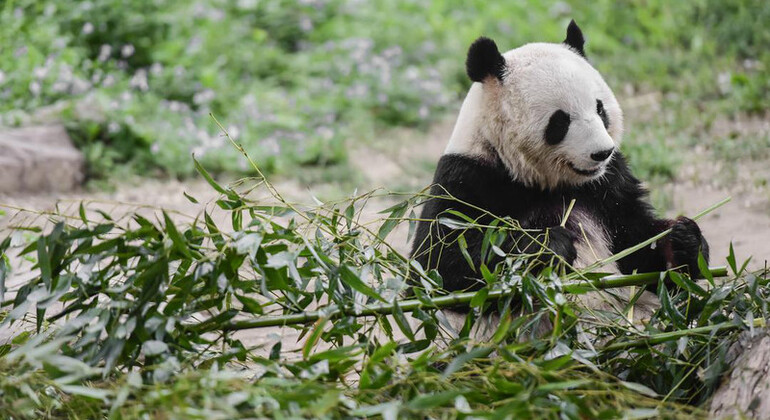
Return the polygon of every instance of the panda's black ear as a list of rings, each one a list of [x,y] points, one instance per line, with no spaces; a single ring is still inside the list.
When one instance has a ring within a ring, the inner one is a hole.
[[[581,30],[573,19],[569,24],[567,30],[567,36],[564,43],[574,49],[578,53],[585,58],[584,46],[585,40]]]
[[[475,82],[482,82],[490,76],[496,77],[498,80],[502,80],[505,68],[505,60],[499,51],[495,42],[487,37],[480,37],[472,43],[468,51],[466,63],[466,71],[470,79]]]

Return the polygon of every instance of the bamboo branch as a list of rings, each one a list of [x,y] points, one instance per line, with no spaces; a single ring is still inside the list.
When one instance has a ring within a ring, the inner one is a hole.
[[[682,337],[702,334],[713,333],[723,330],[727,330],[738,329],[746,326],[746,323],[726,322],[718,324],[655,334],[645,337],[611,344],[601,349],[608,352],[613,351],[626,350],[632,348],[650,346],[659,344],[670,341],[676,340]],[[753,319],[752,327],[761,327],[765,326],[767,321],[763,318]]]
[[[321,318],[336,319],[348,316],[361,317],[392,314],[396,304],[388,303],[370,305],[357,311],[335,307],[329,307],[323,310],[278,316],[267,316],[249,320],[235,321],[220,327],[215,325],[208,326],[197,332],[206,332],[221,328],[224,331],[231,331],[278,326],[282,326],[306,324],[314,322]],[[603,290],[628,286],[638,286],[652,284],[658,281],[667,272],[654,272],[628,275],[616,275],[594,280],[570,282],[564,285],[565,292],[570,293],[586,288]],[[411,312],[423,308],[444,308],[468,304],[477,292],[462,292],[431,298],[430,305],[416,299],[402,301],[397,304],[403,312]],[[510,296],[519,291],[511,290],[505,291],[495,290],[488,293],[488,299],[498,299]],[[723,277],[727,275],[727,267],[714,267],[709,269],[713,277]]]

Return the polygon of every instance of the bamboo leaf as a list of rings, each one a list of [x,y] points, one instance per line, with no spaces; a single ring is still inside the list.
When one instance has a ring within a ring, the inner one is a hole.
[[[339,269],[340,276],[344,283],[351,287],[353,289],[373,299],[385,302],[385,300],[376,292],[362,281],[357,274],[353,272],[351,268],[343,264]]]
[[[414,341],[415,337],[410,325],[403,312],[398,304],[396,299],[393,306],[393,312],[392,314],[396,323],[399,327],[399,328],[410,341]]]
[[[303,358],[306,360],[310,357],[312,350],[318,341],[321,336],[328,321],[328,318],[320,318],[315,324],[313,329],[311,333],[308,337],[302,349]]]

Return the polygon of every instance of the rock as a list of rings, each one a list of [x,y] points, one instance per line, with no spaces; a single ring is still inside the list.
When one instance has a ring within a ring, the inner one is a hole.
[[[730,349],[727,356],[727,362],[733,366],[733,370],[723,378],[723,382],[712,398],[710,409],[712,418],[721,419],[743,418],[762,419],[770,419],[770,377],[768,373],[770,366],[770,332],[766,330],[756,330],[753,336],[747,332],[742,333],[738,340]]]
[[[74,190],[84,181],[84,159],[80,151],[75,148],[63,125],[51,125],[37,126],[14,129],[0,130],[0,193],[29,192],[60,192]]]

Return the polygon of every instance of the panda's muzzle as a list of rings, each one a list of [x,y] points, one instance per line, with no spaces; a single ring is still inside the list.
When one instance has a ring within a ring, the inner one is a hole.
[[[577,168],[575,165],[570,162],[568,162],[568,166],[574,171],[579,174],[585,176],[593,176],[597,174],[602,169],[601,165],[593,169],[587,170]]]

